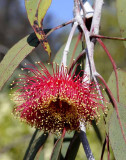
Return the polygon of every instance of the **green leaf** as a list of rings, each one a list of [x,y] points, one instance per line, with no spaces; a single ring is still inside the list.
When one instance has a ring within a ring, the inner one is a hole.
[[[40,137],[32,142],[32,146],[30,143],[31,147],[30,146],[29,150],[28,154],[24,157],[24,160],[33,160],[35,157],[40,148],[44,145],[48,137],[48,133],[43,133]]]
[[[29,155],[30,149],[31,149],[35,139],[36,139],[37,133],[38,133],[38,129],[36,129],[31,139],[28,147],[25,154],[24,159],[24,160],[27,159],[28,153]]]
[[[63,137],[61,135],[61,138],[56,141],[58,142],[56,142],[51,156],[50,160],[59,160],[62,146],[63,141]]]
[[[119,95],[120,103],[126,105],[126,72],[120,69],[117,69],[118,78],[119,88]],[[107,83],[112,93],[116,100],[117,100],[117,95],[116,82],[115,75],[114,71],[113,71],[109,79],[108,83]]]
[[[36,160],[43,160],[44,158],[44,152],[40,152],[39,158],[37,159],[36,157]]]
[[[95,120],[92,121],[92,125],[94,129],[94,131],[95,131],[98,138],[100,142],[101,144],[102,142],[102,135],[100,130],[98,126],[98,124],[96,124]]]
[[[0,64],[0,89],[2,88],[5,83],[13,73],[14,71],[18,66],[22,60],[38,46],[39,42],[35,34],[33,33],[29,35],[22,39],[11,48],[4,57],[1,63]]]
[[[109,113],[107,117],[107,126],[106,124],[107,131],[109,134],[111,144],[115,157],[116,160],[124,160],[126,156],[126,152],[124,152],[124,150],[126,151],[126,144],[124,138],[125,137],[126,139],[126,115],[126,107],[123,106],[126,106],[126,80],[125,82],[126,76],[126,72],[122,70],[118,69],[117,70],[118,78],[119,90],[119,94],[120,104],[119,102],[117,107],[118,107],[120,122],[121,120],[121,125],[119,124],[119,120],[117,116],[117,114],[115,110],[112,105],[107,106],[110,108]],[[117,95],[116,82],[115,75],[114,70],[109,78],[108,85],[112,93],[116,100],[117,100]],[[122,135],[121,126],[124,133]]]
[[[71,140],[74,135],[74,132],[70,132],[72,133],[66,133],[65,136],[62,146],[62,148],[61,152],[63,156],[64,157],[65,157],[67,150]]]
[[[120,28],[120,30],[122,37],[126,37],[126,20],[125,22],[126,16],[126,9],[125,8],[126,4],[126,0],[116,0],[117,5],[116,3],[117,8],[117,12],[118,20]],[[126,48],[126,41],[124,41],[124,45]]]
[[[35,32],[37,37],[42,44],[42,45],[45,50],[49,55],[50,57],[51,53],[51,50],[46,38],[46,36],[43,29],[43,20],[46,13],[51,4],[52,0],[25,0],[25,4],[28,17],[29,20],[31,25],[33,28]]]
[[[65,160],[75,160],[77,154],[80,144],[80,140],[79,133],[75,133],[71,141],[68,149],[66,155]]]
[[[116,111],[114,110],[113,114],[112,115],[109,124],[110,122],[109,127],[109,133],[110,141],[114,154],[116,160],[125,160],[126,158],[126,144],[123,137],[120,127],[119,122],[118,120]],[[126,137],[126,106],[124,106],[120,104],[118,104],[119,115],[121,120],[122,126],[124,133],[125,139]]]
[[[126,78],[126,72],[120,69],[117,69],[118,79],[119,91],[119,95],[120,103],[124,105],[126,105],[126,80],[125,82]],[[109,79],[107,84],[116,100],[117,100],[117,95],[116,82],[115,75],[114,71],[113,71]],[[113,106],[110,104],[109,103],[108,108],[109,109],[108,114],[106,120],[107,124],[106,122],[106,129],[108,133],[108,125],[112,114],[114,109],[113,110]]]

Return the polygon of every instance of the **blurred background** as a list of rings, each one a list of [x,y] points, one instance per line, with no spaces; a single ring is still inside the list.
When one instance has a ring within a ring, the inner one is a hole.
[[[30,127],[16,119],[15,119],[11,113],[13,109],[14,102],[10,100],[9,94],[10,92],[10,83],[15,77],[18,71],[18,68],[15,72],[13,77],[6,83],[4,87],[0,93],[0,160],[22,160],[30,139],[35,129]],[[28,20],[27,17],[23,0],[0,0],[0,61],[1,61],[9,49],[17,42],[25,36],[33,32]],[[73,0],[62,0],[56,0],[51,2],[52,4],[48,11],[44,21],[44,28],[52,28],[59,25],[72,19]],[[100,30],[101,35],[111,36],[115,36],[119,37],[120,33],[118,24],[116,8],[116,4],[115,0],[104,0],[104,5],[102,15]],[[123,42],[117,41],[107,40],[103,40],[109,50],[118,67],[119,68],[126,69],[126,51],[123,45]],[[95,54],[95,60],[98,72],[103,76],[106,81],[107,81],[112,71],[112,67],[105,53],[102,48],[96,43]],[[63,28],[56,31],[48,38],[51,47],[52,53],[52,61],[57,52],[60,48],[66,41],[71,27],[71,25]],[[100,156],[99,151],[101,151],[101,143],[98,139],[92,127],[87,128],[87,133],[92,150],[97,160]],[[48,62],[48,56],[43,50],[40,45],[36,50],[29,55],[21,64],[22,66],[25,61],[29,61],[31,63],[37,60],[40,60],[44,62]],[[49,159],[49,154],[51,153],[52,145],[51,147],[50,139],[45,147],[49,149],[44,152],[44,159],[47,160]],[[84,151],[81,145],[76,159],[76,160],[80,160],[84,159]],[[107,156],[104,158],[107,159]]]

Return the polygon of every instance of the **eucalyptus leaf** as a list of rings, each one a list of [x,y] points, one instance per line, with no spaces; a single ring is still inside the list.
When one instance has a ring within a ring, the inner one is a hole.
[[[62,146],[62,148],[61,152],[63,156],[64,157],[65,157],[67,150],[74,135],[74,132],[70,132],[72,133],[66,133],[65,136]]]
[[[116,160],[125,160],[126,154],[126,145],[125,141],[126,137],[126,127],[125,129],[126,123],[126,103],[126,72],[120,69],[117,69],[118,80],[119,92],[119,103],[116,103],[119,105],[117,105],[119,113],[119,117],[117,116],[117,112],[114,110],[112,105],[108,105],[109,111],[107,118],[106,129],[107,133],[109,133],[109,136],[111,144],[114,154]],[[109,78],[108,85],[112,93],[116,100],[117,102],[117,93],[116,82],[115,75],[114,70]],[[119,122],[119,118],[120,118],[121,124],[120,126]],[[122,127],[122,132],[121,130]],[[123,131],[123,135],[122,133]]]
[[[73,137],[68,148],[65,158],[65,160],[75,160],[77,154],[80,144],[80,137],[79,133],[76,132]]]
[[[51,4],[51,2],[52,0],[25,0],[25,4],[28,17],[29,20],[31,25],[35,32],[37,37],[38,38],[41,43],[42,41],[42,45],[45,50],[49,55],[50,57],[51,53],[51,50],[46,38],[46,37],[43,27],[43,20],[46,13]]]
[[[117,69],[118,80],[119,92],[119,102],[125,105],[126,105],[126,71],[125,71],[121,69]],[[116,100],[117,100],[117,93],[116,80],[114,71],[113,71],[109,79],[108,83],[107,83],[112,93]]]
[[[27,157],[31,149],[35,139],[36,139],[37,133],[38,133],[38,129],[36,129],[31,139],[28,147],[25,154],[24,159],[25,160]]]
[[[115,110],[114,111],[112,114],[109,124],[109,135],[110,141],[114,154],[116,160],[125,160],[126,158],[126,142],[124,141],[124,137],[123,137],[119,123],[117,116],[117,114]],[[119,115],[121,120],[122,126],[124,132],[125,140],[126,138],[126,106],[124,106],[118,103],[118,105]]]
[[[56,142],[53,150],[52,153],[50,160],[59,160],[61,154],[61,150],[63,141],[63,137],[61,135],[61,139],[60,137]]]
[[[39,42],[35,34],[33,33],[29,35],[22,39],[13,46],[6,54],[0,64],[0,89],[2,88],[5,83],[13,73],[14,71],[18,66],[22,60],[38,46]]]
[[[40,148],[44,145],[48,137],[48,133],[43,133],[39,138],[34,141],[32,141],[31,145],[30,143],[31,147],[28,148],[28,154],[26,154],[23,160],[34,160],[35,157]]]
[[[126,20],[125,22],[126,18],[126,7],[125,9],[126,4],[126,0],[116,0],[117,12],[118,20],[120,28],[120,30],[122,37],[126,38]],[[124,41],[124,45],[126,49],[126,41]]]
[[[0,85],[0,90],[1,90],[6,81],[9,79],[15,70],[26,56],[32,52],[39,44],[40,43],[35,33],[32,33],[28,35],[15,44],[6,54],[0,64],[0,80],[1,78]],[[46,29],[44,31],[46,35],[50,30],[51,29]]]
[[[119,91],[119,95],[120,103],[124,105],[126,105],[126,72],[120,69],[117,69],[118,81]],[[108,83],[107,83],[112,93],[116,100],[117,100],[117,95],[116,80],[115,75],[114,71],[113,71],[108,81]],[[108,113],[106,120],[107,121],[106,125],[106,129],[108,133],[108,127],[109,121],[111,117],[111,115],[113,112],[113,106],[110,104],[108,104],[108,110],[109,108]]]

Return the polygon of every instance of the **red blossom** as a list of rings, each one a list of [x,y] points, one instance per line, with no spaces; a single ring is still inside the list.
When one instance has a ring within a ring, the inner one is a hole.
[[[52,76],[47,69],[43,64],[39,62],[38,64],[41,69],[40,70],[36,67],[32,65],[28,68],[24,68],[25,70],[29,70],[32,75],[31,76],[27,75],[21,75],[20,81],[16,82],[16,88],[19,87],[14,94],[15,98],[19,105],[15,107],[14,112],[15,114],[32,126],[34,126],[39,129],[43,129],[45,131],[54,132],[52,133],[61,132],[65,127],[67,131],[79,130],[80,122],[84,123],[91,120],[98,119],[99,116],[98,111],[99,107],[103,107],[101,108],[104,109],[103,105],[99,103],[101,99],[96,91],[96,87],[93,83],[89,84],[90,83],[81,81],[86,77],[79,77],[79,73],[76,77],[69,74],[66,68],[62,65],[60,72],[59,67],[56,63],[55,68],[52,63],[52,67],[53,71]]]

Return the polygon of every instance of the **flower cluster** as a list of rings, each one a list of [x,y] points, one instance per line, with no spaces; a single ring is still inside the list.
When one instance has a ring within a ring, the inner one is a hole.
[[[99,117],[98,110],[100,106],[104,109],[103,105],[99,103],[100,97],[99,97],[95,86],[93,83],[89,84],[88,82],[84,82],[83,79],[85,77],[79,77],[79,73],[76,77],[68,74],[68,70],[62,65],[61,70],[57,64],[55,66],[52,64],[53,73],[51,74],[44,65],[40,61],[38,63],[40,70],[36,67],[32,65],[24,70],[29,70],[32,75],[22,75],[19,81],[13,83],[17,83],[16,88],[19,87],[15,93],[15,99],[18,103],[14,110],[15,115],[19,116],[23,120],[32,126],[34,126],[39,129],[43,129],[45,131],[54,132],[52,133],[61,132],[65,127],[67,131],[79,130],[80,126],[80,122],[84,123],[98,118]]]

